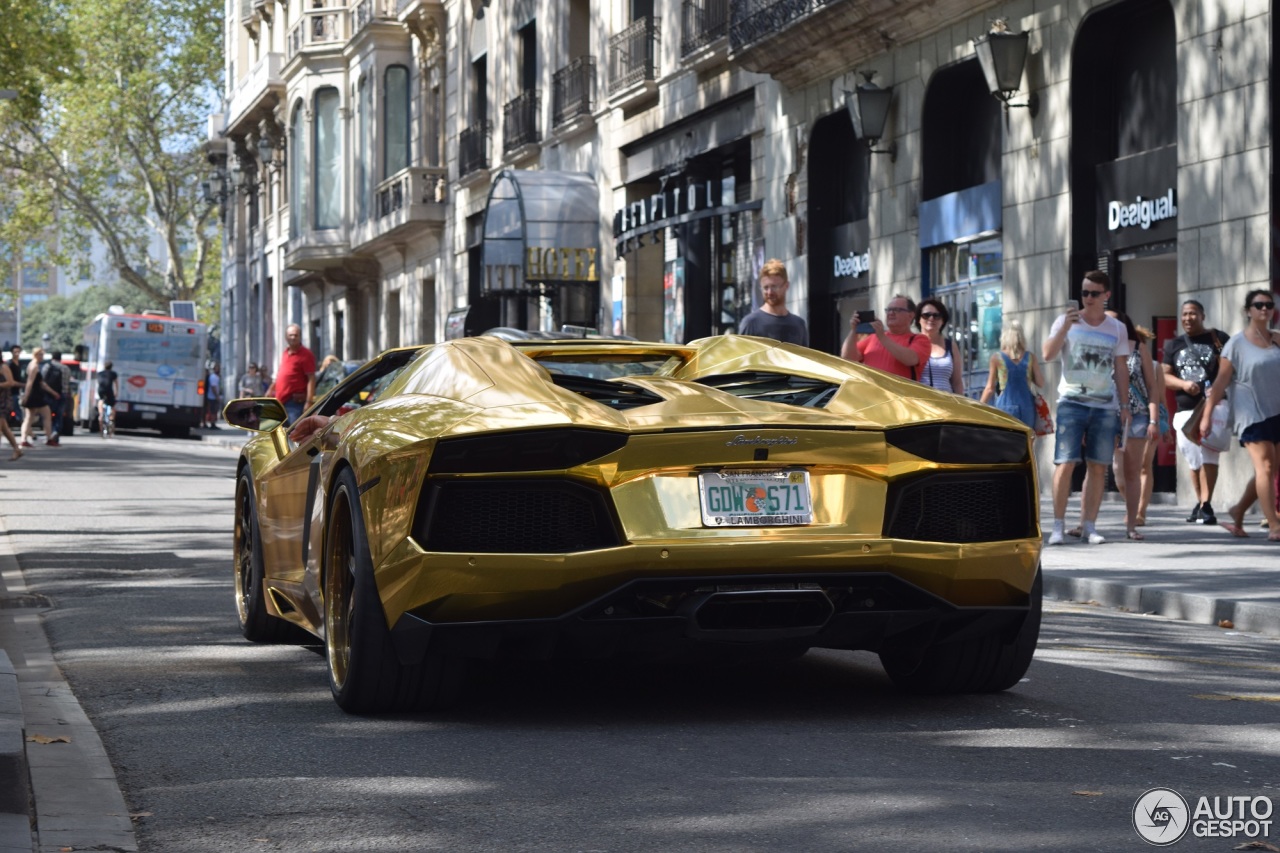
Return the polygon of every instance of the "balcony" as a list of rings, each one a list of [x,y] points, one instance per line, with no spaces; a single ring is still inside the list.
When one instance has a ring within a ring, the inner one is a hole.
[[[401,44],[408,47],[409,34],[397,18],[397,0],[357,0],[351,6],[350,16],[351,40],[346,47],[346,56],[353,56],[363,50],[365,41],[372,40],[373,45]]]
[[[657,92],[656,81],[660,42],[660,17],[654,16],[639,19],[609,39],[609,100],[616,106],[624,106],[656,96]]]
[[[320,230],[307,229],[300,235],[289,240],[286,247],[285,266],[290,269],[315,272],[342,269],[351,255],[346,227]]]
[[[884,53],[896,45],[913,42],[949,27],[956,22],[1000,5],[996,0],[787,0],[730,0],[729,33],[732,58],[746,70],[770,75],[793,90],[842,73]]]
[[[343,46],[347,40],[348,13],[345,7],[304,8],[302,16],[288,32],[286,55],[286,65],[302,54],[328,52]]]
[[[359,35],[366,27],[375,22],[398,23],[396,0],[357,0],[351,8],[353,37]]]
[[[681,56],[685,61],[698,66],[727,58],[727,38],[729,26],[729,0],[684,0],[682,8],[682,25]]]
[[[531,152],[521,150],[535,146],[541,141],[540,126],[540,111],[541,95],[540,90],[526,90],[504,106],[503,147],[504,155],[511,155],[518,159]]]
[[[555,72],[553,79],[553,128],[557,131],[570,129],[579,124],[586,124],[594,111],[596,98],[596,60],[594,56],[581,56]]]
[[[470,176],[489,170],[490,165],[489,154],[489,145],[491,125],[487,121],[465,128],[459,135],[459,178],[465,180]]]
[[[440,232],[447,218],[447,186],[445,169],[434,167],[408,167],[377,185],[371,219],[356,226],[352,241],[354,250],[365,254],[396,245],[403,244],[433,231]]]
[[[228,105],[228,120],[226,131],[232,135],[241,135],[256,127],[259,121],[272,111],[285,94],[286,88],[282,72],[285,57],[276,51],[263,55],[250,69],[243,79],[237,80]]]

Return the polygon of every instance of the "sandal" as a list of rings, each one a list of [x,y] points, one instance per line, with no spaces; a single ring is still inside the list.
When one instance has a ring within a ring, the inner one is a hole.
[[[1126,538],[1135,541],[1145,541],[1145,535],[1132,528],[1126,531]]]
[[[1146,526],[1146,520],[1145,515],[1138,515],[1135,526]]]
[[[16,461],[24,456],[24,454],[19,448],[15,448],[13,453],[9,459],[9,461]]]
[[[1220,522],[1220,526],[1227,530],[1233,536],[1237,538],[1248,538],[1248,534],[1240,523],[1222,521],[1224,522]]]

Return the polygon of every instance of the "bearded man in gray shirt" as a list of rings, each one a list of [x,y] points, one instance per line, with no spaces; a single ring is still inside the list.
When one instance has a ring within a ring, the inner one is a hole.
[[[763,265],[760,275],[760,283],[764,304],[747,315],[738,328],[738,334],[759,336],[807,347],[809,343],[808,331],[804,320],[788,311],[785,304],[789,283],[786,267],[780,259],[770,259]]]

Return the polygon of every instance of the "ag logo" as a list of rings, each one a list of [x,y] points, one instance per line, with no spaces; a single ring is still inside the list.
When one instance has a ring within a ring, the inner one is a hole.
[[[1187,803],[1181,795],[1169,788],[1153,788],[1144,793],[1135,803],[1133,811],[1133,825],[1135,830],[1144,841],[1156,846],[1169,846],[1182,839],[1190,826],[1190,816]]]

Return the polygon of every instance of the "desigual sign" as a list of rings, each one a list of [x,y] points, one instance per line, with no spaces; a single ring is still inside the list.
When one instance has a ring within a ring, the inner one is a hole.
[[[833,276],[838,279],[848,277],[854,278],[862,276],[868,272],[870,267],[870,254],[868,250],[860,254],[852,252],[846,256],[834,255],[834,269]]]
[[[1109,202],[1107,206],[1107,214],[1108,230],[1114,231],[1127,227],[1139,226],[1145,230],[1150,229],[1153,224],[1164,220],[1177,218],[1176,196],[1174,189],[1168,189],[1165,195],[1155,198],[1136,197],[1135,202],[1127,203],[1115,200]]]

